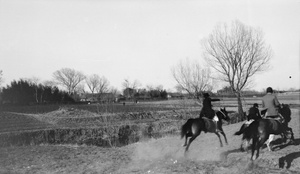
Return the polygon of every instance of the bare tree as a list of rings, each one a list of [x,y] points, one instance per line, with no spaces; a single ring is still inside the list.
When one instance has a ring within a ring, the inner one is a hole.
[[[24,79],[26,80],[32,84],[34,85],[35,91],[35,98],[37,104],[39,102],[38,97],[38,89],[40,81],[40,78],[36,77],[31,77],[33,78]],[[41,98],[41,103],[42,101],[42,96]]]
[[[122,84],[122,85],[124,89],[123,93],[127,93],[123,95],[127,95],[130,99],[131,98],[133,97],[135,93],[139,86],[140,88],[141,84],[138,80],[136,80],[132,82],[131,83],[129,79],[125,79],[125,80]]]
[[[254,74],[263,71],[267,69],[269,61],[272,56],[272,52],[270,46],[267,45],[264,40],[262,31],[245,25],[238,21],[234,21],[229,28],[226,24],[222,25],[217,25],[213,31],[208,37],[203,40],[204,54],[206,61],[210,64],[212,68],[216,70],[220,76],[220,79],[228,83],[235,94],[237,98],[238,104],[238,111],[242,118],[243,116],[243,111],[241,97],[241,93],[244,88],[246,88]]]
[[[42,84],[45,86],[48,86],[52,88],[53,88],[57,85],[56,82],[55,82],[51,80],[45,80],[45,82],[44,80]]]
[[[203,91],[208,91],[212,90],[212,80],[210,77],[210,69],[208,68],[203,68],[201,67],[199,62],[195,61],[191,62],[187,59],[185,61],[181,61],[175,66],[171,69],[172,73],[173,76],[176,82],[177,82],[176,89],[180,91],[185,91],[189,93],[191,95],[195,97],[200,93]]]
[[[106,78],[103,76],[99,78],[99,83],[97,87],[96,88],[97,92],[100,94],[101,94],[105,93],[109,91],[109,87],[110,83],[107,78]]]
[[[3,72],[4,71],[0,70],[0,86],[1,88],[1,84],[3,83]],[[1,93],[1,89],[0,87],[0,91]]]
[[[100,79],[99,75],[95,74],[91,75],[86,78],[86,82],[88,87],[92,93],[93,95],[94,93],[99,85],[100,85]]]
[[[113,87],[110,87],[109,90],[109,92],[113,94],[115,96],[119,94],[120,94],[120,93],[117,88]]]
[[[75,88],[75,92],[78,94],[82,94],[86,92],[85,89],[85,84],[83,83],[79,83]]]
[[[141,86],[141,83],[137,80],[136,80],[132,82],[128,79],[125,79],[123,83],[122,84],[122,85],[124,89],[129,88],[136,89]]]
[[[77,85],[85,79],[85,75],[79,71],[73,70],[75,69],[65,68],[60,69],[62,70],[58,70],[53,73],[53,76],[54,78],[58,83],[66,88],[68,93],[70,94],[74,93]]]

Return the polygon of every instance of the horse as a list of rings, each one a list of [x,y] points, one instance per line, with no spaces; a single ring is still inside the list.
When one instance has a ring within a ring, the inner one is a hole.
[[[194,118],[188,119],[186,123],[181,127],[181,140],[184,136],[185,138],[185,142],[183,146],[186,146],[185,151],[186,153],[188,150],[190,145],[196,137],[200,135],[201,131],[207,132],[214,133],[218,136],[220,143],[221,148],[223,145],[219,134],[216,130],[216,126],[213,120],[203,117],[201,118]],[[219,120],[217,125],[220,132],[224,137],[226,144],[228,144],[226,136],[222,128],[222,120],[224,120],[229,121],[230,119],[227,112],[225,107],[222,109],[221,107],[220,110],[216,112],[216,116],[217,116]],[[187,144],[187,141],[188,137],[191,137],[188,142]]]
[[[294,135],[292,129],[293,128],[288,127],[288,123],[290,122],[291,118],[291,110],[288,104],[281,104],[281,107],[279,107],[278,112],[282,115],[284,120],[283,121],[283,125],[285,126],[286,130],[290,135],[291,136],[290,138],[292,143],[294,140]],[[266,143],[269,150],[270,151],[272,151],[272,148],[270,147],[270,143],[274,140],[275,136],[276,135],[271,134],[269,137],[269,138]],[[282,134],[281,134],[283,139],[285,140],[283,141],[286,141],[286,137],[284,133]]]
[[[282,115],[284,119],[283,124],[282,122],[278,122],[284,125],[280,125],[284,128],[280,134],[284,140],[285,142],[286,140],[286,135],[284,134],[288,134],[292,143],[294,141],[294,137],[293,133],[292,128],[288,127],[288,123],[291,119],[291,111],[289,107],[290,106],[286,104],[282,104],[278,111]],[[268,138],[268,141],[264,142],[267,146],[269,151],[272,151],[270,144],[274,139],[275,135],[273,134],[269,134],[267,138]],[[239,131],[234,134],[237,135],[241,132],[247,127],[251,124],[251,120],[250,122],[247,122],[242,125]],[[248,141],[246,142],[247,146],[249,144],[249,140],[247,140],[244,136],[242,139]],[[263,115],[265,115],[266,111],[267,110],[262,110],[261,113]],[[243,152],[243,142],[241,145],[241,149]],[[270,119],[272,120],[274,120],[275,119]],[[267,118],[269,119],[271,118]]]
[[[248,142],[252,139],[251,151],[252,150],[251,156],[251,160],[255,160],[259,157],[259,151],[260,147],[264,144],[269,137],[270,133],[275,135],[288,133],[289,134],[293,134],[292,132],[288,132],[287,128],[280,122],[278,120],[272,119],[261,119],[259,120],[253,121],[249,126],[235,133],[235,135],[239,135],[243,134],[243,140],[247,140]],[[255,150],[257,151],[255,159],[253,159],[254,154]],[[292,136],[288,136],[289,139]]]

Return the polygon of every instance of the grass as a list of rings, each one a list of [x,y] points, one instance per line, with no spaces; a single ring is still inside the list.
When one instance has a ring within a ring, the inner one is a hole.
[[[137,104],[133,103],[126,103],[125,105],[117,103],[107,104],[75,105],[48,105],[26,106],[12,106],[4,108],[2,107],[0,114],[0,134],[4,132],[8,132],[57,129],[84,129],[82,130],[88,129],[95,130],[99,128],[103,128],[103,134],[93,134],[89,137],[82,137],[89,139],[98,139],[100,138],[107,141],[112,146],[117,146],[114,142],[120,135],[120,130],[127,126],[131,130],[135,129],[133,125],[139,125],[139,129],[132,133],[131,138],[142,137],[142,134],[154,136],[170,132],[178,132],[180,127],[188,118],[197,117],[201,107],[197,101],[193,100],[166,100],[168,101],[142,102]],[[230,114],[231,120],[229,124],[235,123],[239,121],[238,117],[236,113],[237,103],[236,99],[232,98],[223,98],[221,101],[213,103],[215,109],[226,106],[228,111],[235,111],[235,113]],[[286,95],[282,96],[278,96],[280,102],[297,106],[299,107],[300,103],[300,99],[296,98],[299,96],[291,96]],[[244,103],[244,111],[250,108],[254,102],[260,103],[261,98],[257,98],[247,98],[243,99]]]
[[[0,133],[7,132],[21,131],[28,130],[36,130],[52,128],[53,126],[50,124],[38,120],[33,117],[21,114],[9,113],[0,113]]]

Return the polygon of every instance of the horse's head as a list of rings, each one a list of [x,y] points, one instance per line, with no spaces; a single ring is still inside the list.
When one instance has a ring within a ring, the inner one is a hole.
[[[285,121],[289,122],[291,119],[291,110],[288,104],[281,104],[281,106],[280,106],[278,111],[279,111],[280,114],[284,117]]]
[[[228,111],[227,113],[225,106],[224,108],[220,108],[219,113],[221,114],[218,114],[218,117],[227,121],[231,120],[230,119],[229,115],[228,117]]]
[[[282,103],[280,106],[281,111],[282,110],[286,109],[286,110],[290,109],[290,106],[287,104]]]

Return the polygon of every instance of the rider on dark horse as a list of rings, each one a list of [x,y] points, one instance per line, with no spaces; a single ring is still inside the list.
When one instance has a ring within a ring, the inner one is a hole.
[[[221,132],[218,127],[218,121],[219,121],[217,116],[216,116],[215,112],[212,108],[212,106],[211,102],[216,101],[220,101],[220,99],[211,99],[209,94],[207,93],[203,93],[203,97],[204,97],[202,109],[200,113],[200,118],[205,117],[209,119],[212,119],[214,122],[216,126],[216,132]]]
[[[256,103],[252,104],[254,105],[249,109],[249,112],[247,118],[248,121],[252,120],[256,121],[254,120],[258,120],[262,118],[260,112],[258,108],[258,104]]]
[[[279,120],[282,124],[285,121],[283,116],[279,113],[278,109],[280,106],[280,104],[276,96],[276,95],[273,94],[273,89],[270,87],[268,87],[266,91],[267,93],[262,99],[262,107],[266,109],[267,109],[267,111],[264,117],[266,118],[270,118]]]
[[[262,98],[262,107],[266,109],[267,109],[266,114],[265,112],[264,118],[273,119],[277,120],[282,123],[282,124],[284,127],[285,133],[288,129],[287,123],[283,116],[279,113],[279,109],[281,106],[276,96],[276,95],[273,94],[273,89],[270,87],[269,86],[266,90],[267,94]],[[270,135],[270,139],[273,139],[274,137],[274,135]]]

